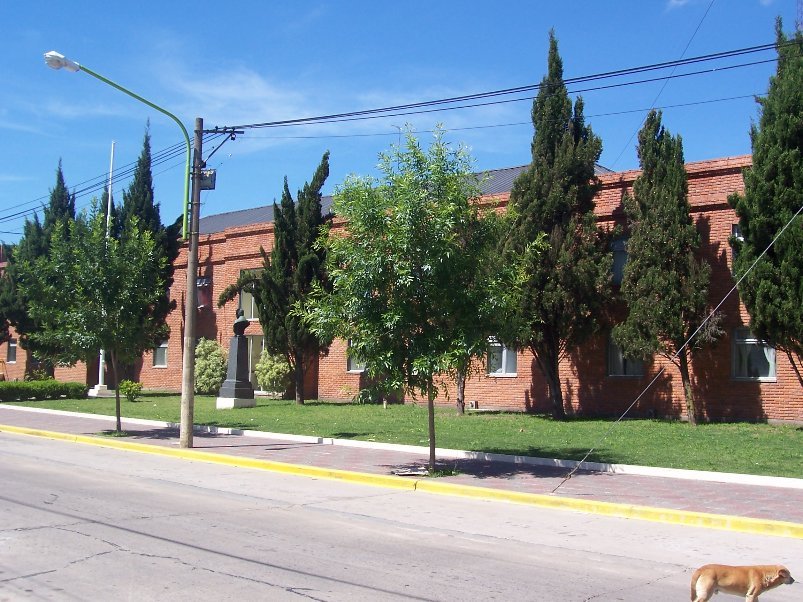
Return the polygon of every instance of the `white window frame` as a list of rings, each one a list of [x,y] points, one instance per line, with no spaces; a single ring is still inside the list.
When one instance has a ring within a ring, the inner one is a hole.
[[[507,347],[495,338],[492,337],[488,339],[488,348],[486,356],[486,375],[492,377],[515,377],[518,375],[517,370],[518,359],[516,349]],[[499,348],[499,367],[492,371],[491,367],[492,348]],[[516,368],[510,372],[511,367]],[[509,365],[512,360],[513,366]]]
[[[734,330],[732,341],[732,353],[731,372],[733,380],[753,382],[777,382],[777,358],[775,348],[764,341],[755,337],[748,327],[739,327]],[[765,376],[753,376],[747,373],[751,371],[750,359],[753,358],[766,361],[769,374]],[[749,352],[745,353],[745,348],[752,348]]]
[[[607,349],[607,376],[614,378],[640,378],[644,376],[645,372],[644,362],[640,360],[625,357],[620,347],[615,343],[609,334]],[[622,367],[617,370],[617,366]]]
[[[259,387],[255,372],[255,367],[260,359],[265,347],[264,335],[245,335],[247,340],[248,350],[249,379],[255,392],[265,393]],[[259,346],[257,350],[254,349],[257,342]]]
[[[628,260],[627,245],[630,236],[625,236],[612,241],[610,247],[613,255],[613,259],[611,267],[611,275],[613,284],[618,286],[622,285],[624,268]]]
[[[347,350],[346,371],[350,373],[362,373],[366,371],[366,366],[365,362],[360,360],[352,355],[350,351],[352,347],[350,339],[347,343]]]
[[[735,276],[735,264],[739,251],[739,244],[744,242],[744,237],[741,231],[741,227],[739,223],[731,224],[731,237],[729,241],[729,245],[731,250],[731,274]]]
[[[168,341],[166,340],[160,343],[157,347],[153,349],[152,367],[157,368],[168,368]],[[163,357],[164,355],[163,363],[157,363],[157,360],[159,353],[163,349]]]
[[[244,316],[250,321],[259,321],[258,311],[256,307],[254,298],[252,293],[240,289],[238,308],[243,310]],[[252,269],[247,269],[241,270],[240,275],[248,273],[258,273],[262,272],[262,268],[256,268]],[[247,308],[245,307],[246,303],[249,304]]]
[[[18,344],[16,338],[11,338],[6,342],[8,343],[6,363],[13,364],[17,363],[17,359]],[[13,360],[11,358],[13,354]]]

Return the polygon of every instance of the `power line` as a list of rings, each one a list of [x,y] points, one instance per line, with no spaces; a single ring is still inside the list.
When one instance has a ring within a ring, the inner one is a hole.
[[[296,123],[288,123],[276,122],[272,125],[261,125],[253,129],[285,127],[291,127],[332,123],[338,123],[379,119],[383,118],[425,114],[439,112],[507,104],[515,102],[532,101],[532,95],[518,98],[497,100],[452,106],[441,106],[434,108],[415,109],[393,113],[384,113],[345,117],[332,117],[310,118],[316,120]],[[675,79],[697,75],[707,74],[768,63],[775,62],[776,58],[722,67],[718,67],[681,74],[671,75],[592,87],[569,90],[570,95],[593,91],[601,91],[610,89],[655,82],[667,79]],[[248,129],[248,126],[236,126]]]
[[[716,0],[711,0],[707,8],[681,54],[681,59],[688,50],[693,40],[696,36],[713,5]],[[644,121],[642,121],[642,125],[633,132],[614,161],[611,167],[615,167],[624,153],[630,146],[639,129],[643,126]],[[666,79],[651,104],[655,105],[668,84],[670,80]],[[674,74],[675,70],[674,66],[670,74],[670,75]]]
[[[508,95],[538,90],[543,86],[539,83],[504,89],[428,101],[424,101],[393,106],[302,118],[231,126],[225,126],[239,129],[253,129],[345,120],[352,118],[411,110]],[[683,59],[634,67],[565,79],[563,83],[567,85],[582,83],[687,65],[775,50],[777,46],[773,43],[727,51]],[[397,113],[393,116],[410,113]]]
[[[96,176],[78,183],[71,193],[77,200],[98,193],[103,193],[107,185],[108,173]],[[180,142],[152,154],[151,161],[151,168],[157,167],[184,155],[186,147],[185,142]],[[44,204],[39,207],[29,208],[0,216],[0,223],[14,221],[29,217],[38,211]],[[132,175],[136,170],[137,160],[113,170],[113,176],[115,180],[124,179]],[[44,195],[33,200],[17,205],[20,207],[47,200],[50,195]],[[225,134],[208,134],[204,140],[213,141]],[[167,169],[157,173],[157,175],[182,164],[178,162]],[[75,209],[82,209],[88,207],[91,203],[85,203]],[[10,234],[20,234],[16,232],[6,232]],[[117,192],[123,191],[122,186]]]
[[[505,96],[539,90],[542,84],[531,84],[516,87],[429,101],[424,101],[373,109],[287,120],[216,128],[221,130],[232,129],[254,129],[343,122],[386,117],[394,117],[448,110],[455,110],[531,100],[531,96],[452,106],[456,103]],[[569,85],[606,79],[736,57],[777,49],[777,44],[760,45],[670,61],[639,66],[565,79],[564,84]],[[776,61],[776,58],[696,71],[677,75],[671,75],[571,90],[572,94],[609,89],[704,74],[756,65]],[[79,183],[73,191],[77,198],[103,191],[108,174],[102,174]],[[173,160],[184,152],[184,143],[178,143],[152,155],[152,167]],[[34,214],[37,208],[0,215],[0,223],[11,221]],[[115,179],[123,179],[133,174],[136,168],[136,161],[113,171]],[[15,208],[44,201],[49,196],[45,195],[19,205]],[[205,137],[206,142],[226,133],[211,131]]]
[[[285,136],[279,135],[271,135],[267,136],[249,135],[242,140],[262,140],[327,139],[397,136],[397,131],[391,132],[383,132],[352,134],[306,135],[289,135]],[[657,108],[663,110],[696,106],[736,100],[753,99],[759,96],[766,95],[766,91],[758,93],[681,103],[671,104],[651,108]],[[509,127],[525,125],[529,125],[533,123],[529,120],[516,122],[449,128],[449,132],[467,131],[505,127]],[[588,119],[638,113],[650,110],[649,108],[637,108],[625,110],[590,114],[584,115]],[[423,129],[425,130],[415,130],[411,133],[432,133],[433,130]]]

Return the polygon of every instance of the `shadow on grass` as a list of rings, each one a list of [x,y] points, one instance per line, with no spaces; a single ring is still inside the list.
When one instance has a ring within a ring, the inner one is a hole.
[[[366,432],[337,432],[331,434],[331,438],[338,439],[357,439],[361,437],[367,437],[373,434],[372,433]]]

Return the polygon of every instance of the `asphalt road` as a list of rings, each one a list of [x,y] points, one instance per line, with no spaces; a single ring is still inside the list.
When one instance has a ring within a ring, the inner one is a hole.
[[[803,541],[605,517],[512,504],[433,495],[306,478],[0,433],[0,601],[15,600],[286,600],[653,600],[688,600],[691,570],[708,562],[734,564],[785,563],[798,578],[803,574]],[[761,600],[803,600],[803,585],[798,583],[766,593]]]

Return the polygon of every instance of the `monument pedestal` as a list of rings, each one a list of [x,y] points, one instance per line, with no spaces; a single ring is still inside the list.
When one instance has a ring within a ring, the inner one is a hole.
[[[105,384],[98,384],[88,391],[87,395],[90,397],[102,398],[107,397],[115,397],[115,390],[109,390]]]
[[[235,334],[230,341],[227,373],[227,377],[220,389],[216,404],[216,409],[227,409],[249,407],[255,407],[254,391],[250,381],[248,349],[248,342],[243,333],[248,324],[247,320],[242,317],[240,309],[235,326]]]
[[[229,409],[240,408],[255,407],[255,398],[234,398],[218,397],[216,401],[216,409]]]

